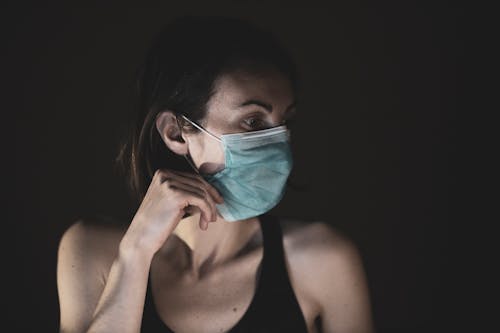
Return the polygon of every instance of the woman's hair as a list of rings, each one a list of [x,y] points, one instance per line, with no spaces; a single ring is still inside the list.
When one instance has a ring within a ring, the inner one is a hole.
[[[134,118],[120,147],[116,162],[126,180],[130,193],[137,203],[141,202],[157,169],[167,168],[185,171],[192,171],[185,159],[169,150],[157,131],[155,122],[157,114],[168,109],[176,115],[183,114],[194,121],[202,124],[207,110],[207,104],[213,94],[216,80],[224,74],[237,70],[243,70],[251,73],[268,68],[276,69],[289,79],[296,99],[298,94],[298,74],[294,63],[289,54],[270,32],[240,19],[217,16],[198,16],[188,15],[179,17],[165,25],[154,39],[143,64],[138,69],[134,91]],[[190,130],[196,130],[182,123]]]

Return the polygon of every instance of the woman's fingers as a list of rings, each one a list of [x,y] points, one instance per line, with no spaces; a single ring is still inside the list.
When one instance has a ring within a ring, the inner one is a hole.
[[[182,182],[177,179],[170,179],[166,181],[166,182],[170,188],[171,188],[183,191],[190,197],[196,197],[192,200],[188,198],[189,203],[198,207],[202,212],[203,217],[207,221],[215,221],[217,216],[216,206],[213,200],[204,190],[197,187],[191,186]],[[194,205],[194,202],[199,203]]]
[[[191,185],[196,186],[195,184],[199,184],[199,185],[204,187],[213,197],[219,204],[223,203],[224,199],[223,198],[217,190],[217,189],[205,180],[199,175],[192,173],[174,170],[172,170],[173,173],[177,175],[184,176],[183,180],[181,181],[190,182]]]
[[[207,223],[204,219],[200,219],[199,221],[199,225],[202,230],[206,230],[208,227],[208,221]]]

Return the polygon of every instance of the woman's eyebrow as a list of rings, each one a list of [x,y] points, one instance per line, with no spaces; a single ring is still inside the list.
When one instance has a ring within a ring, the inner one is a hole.
[[[263,107],[268,112],[272,112],[272,105],[269,104],[259,100],[254,99],[250,99],[242,103],[238,106],[239,108],[251,105],[257,105]],[[296,101],[295,101],[287,107],[287,111],[291,109],[295,106],[296,106]]]

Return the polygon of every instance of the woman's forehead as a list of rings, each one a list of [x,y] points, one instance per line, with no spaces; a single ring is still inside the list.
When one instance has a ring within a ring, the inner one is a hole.
[[[277,109],[288,108],[294,101],[293,91],[290,80],[286,76],[275,70],[269,70],[256,72],[240,71],[235,71],[221,75],[217,80],[214,87],[215,92],[212,96],[209,106],[214,106],[232,109],[236,108],[245,107],[245,102],[252,101],[260,101],[272,108]]]

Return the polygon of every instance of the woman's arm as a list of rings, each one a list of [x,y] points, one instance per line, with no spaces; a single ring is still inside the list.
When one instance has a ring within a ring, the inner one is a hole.
[[[59,245],[58,257],[57,278],[60,307],[60,333],[103,332],[139,333],[140,329],[145,297],[145,293],[151,258],[143,256],[137,251],[125,251],[118,246],[116,235],[94,226],[79,222],[72,225],[64,234]],[[106,271],[110,272],[106,280]]]
[[[83,223],[77,223],[67,230],[61,239],[58,255],[58,288],[60,300],[61,321],[60,330],[65,333],[82,332],[94,333],[105,332],[136,333],[140,331],[146,291],[151,261],[154,255],[158,251],[186,213],[200,212],[199,225],[202,230],[206,230],[209,222],[216,222],[216,203],[222,203],[223,199],[216,189],[199,175],[166,169],[157,169],[141,204],[125,232],[105,232],[102,227],[98,230]],[[99,275],[104,276],[101,281]]]

